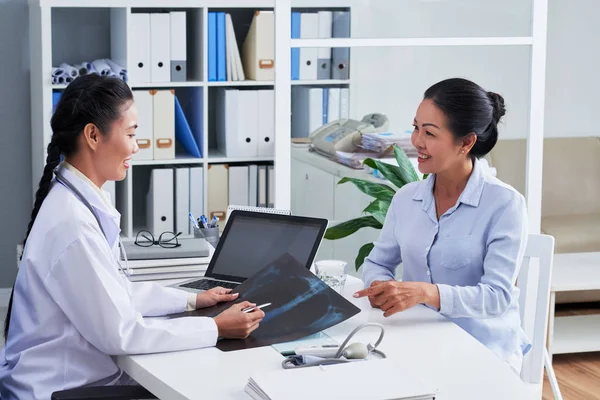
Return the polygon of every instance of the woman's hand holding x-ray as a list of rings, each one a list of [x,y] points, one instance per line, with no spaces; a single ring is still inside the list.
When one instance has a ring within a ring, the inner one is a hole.
[[[203,292],[197,294],[196,301],[196,309],[204,308],[213,306],[221,302],[233,301],[238,297],[239,293],[231,293],[232,289],[226,289],[219,286]]]

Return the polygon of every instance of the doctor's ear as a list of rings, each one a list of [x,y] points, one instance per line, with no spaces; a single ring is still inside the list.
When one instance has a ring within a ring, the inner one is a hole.
[[[99,129],[94,123],[89,123],[84,126],[83,132],[83,139],[88,146],[93,150],[97,148],[100,139],[99,137],[101,133]]]

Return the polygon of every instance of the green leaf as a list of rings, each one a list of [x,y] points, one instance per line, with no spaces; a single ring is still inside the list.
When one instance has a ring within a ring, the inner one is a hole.
[[[370,227],[378,229],[382,229],[382,224],[376,219],[372,216],[364,216],[347,221],[334,226],[327,229],[324,235],[325,239],[331,240],[335,240],[343,238],[348,236],[352,234],[361,228]]]
[[[399,166],[399,172],[405,182],[413,182],[419,180],[418,176],[412,164],[402,149],[396,145],[394,145],[394,154],[397,162]]]
[[[383,225],[388,210],[391,203],[377,199],[376,199],[367,206],[363,211],[365,213],[369,213],[379,222]]]
[[[370,253],[374,247],[374,243],[367,243],[361,247],[355,260],[355,270],[358,271],[364,262],[365,259]]]
[[[361,179],[345,177],[337,183],[342,184],[347,182],[351,182],[361,191],[366,194],[378,199],[391,202],[395,192],[392,188],[384,184],[376,183]]]
[[[396,166],[368,158],[364,160],[363,164],[368,166],[379,171],[386,178],[393,184],[398,188],[400,188],[410,181],[405,180],[399,168]]]

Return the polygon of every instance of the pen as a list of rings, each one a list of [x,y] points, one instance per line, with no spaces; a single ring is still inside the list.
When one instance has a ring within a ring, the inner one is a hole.
[[[195,228],[199,229],[199,227],[194,218],[191,212],[188,213],[190,219],[192,223]]]
[[[255,310],[256,309],[261,309],[264,307],[266,307],[272,304],[273,303],[266,303],[258,306],[246,308],[242,310],[242,312],[247,313],[248,313]]]
[[[200,221],[203,227],[206,229],[208,228],[208,225],[206,217],[203,214],[200,218]]]
[[[210,226],[212,228],[217,227],[217,224],[219,220],[219,218],[215,215],[212,220]]]

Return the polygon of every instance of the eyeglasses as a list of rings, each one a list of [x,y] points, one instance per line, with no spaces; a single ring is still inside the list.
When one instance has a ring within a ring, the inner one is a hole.
[[[137,233],[136,238],[134,244],[143,247],[150,247],[154,245],[158,245],[164,248],[175,248],[181,246],[181,245],[178,241],[177,237],[181,235],[183,232],[176,233],[167,231],[160,234],[160,235],[157,241],[154,236],[151,232],[146,230],[142,230]]]

